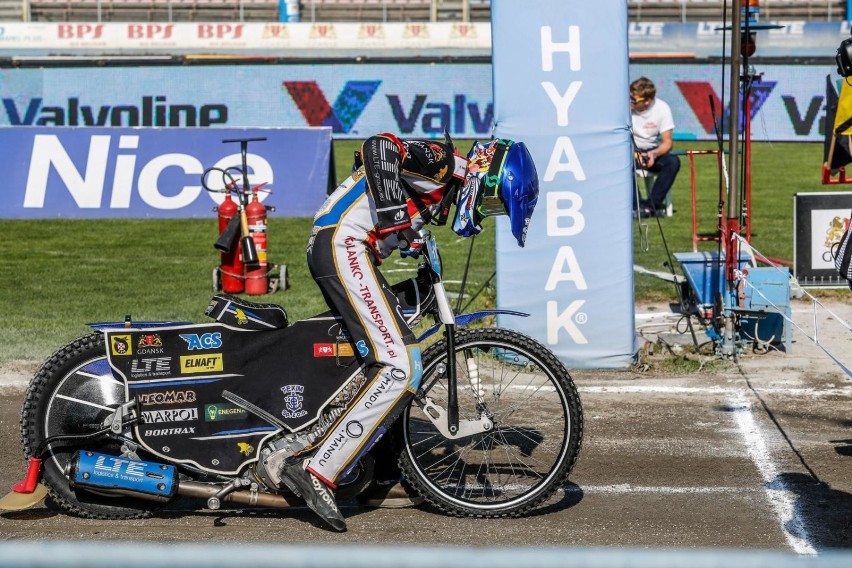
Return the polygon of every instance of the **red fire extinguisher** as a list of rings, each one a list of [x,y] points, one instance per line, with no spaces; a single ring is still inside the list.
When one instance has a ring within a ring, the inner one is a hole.
[[[257,262],[245,265],[245,293],[252,295],[259,295],[268,293],[268,278],[267,273],[268,269],[267,248],[267,214],[266,207],[257,199],[256,187],[250,201],[245,208],[248,227],[257,252]]]
[[[239,238],[227,238],[230,242],[220,248],[221,252],[221,262],[220,267],[222,291],[226,293],[240,293],[244,291],[244,266],[241,256]],[[224,234],[231,220],[238,216],[239,208],[228,193],[217,209],[220,236]],[[237,234],[232,234],[232,237],[237,237]]]

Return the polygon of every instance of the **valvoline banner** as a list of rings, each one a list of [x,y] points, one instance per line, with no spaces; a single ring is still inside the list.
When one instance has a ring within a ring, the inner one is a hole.
[[[264,184],[258,194],[264,204],[275,207],[275,216],[310,217],[321,205],[327,193],[331,144],[331,128],[254,129],[154,128],[108,128],[0,127],[0,171],[4,172],[4,194],[0,218],[165,218],[208,217],[225,195],[206,191],[202,186],[202,175],[210,167],[230,170],[231,176],[241,184],[241,149],[239,143],[223,141],[232,139],[263,138],[267,140],[249,142],[247,148],[248,177],[252,186]],[[224,187],[222,175],[214,172],[207,176],[207,185],[215,189]]]
[[[204,67],[72,68],[22,68],[0,69],[0,126],[38,126],[255,128],[329,126],[335,138],[363,139],[377,132],[392,131],[407,136],[442,137],[445,127],[454,138],[486,138],[494,129],[492,66],[487,63],[464,64],[312,65],[244,65]],[[751,107],[754,140],[823,142],[825,109],[825,75],[839,78],[833,64],[787,65],[757,63],[755,69],[763,77],[756,83]],[[716,63],[662,63],[631,63],[629,77],[650,76],[657,86],[658,95],[672,106],[676,126],[675,139],[715,140],[709,97],[715,97],[717,112],[721,112],[727,78]],[[241,85],[237,88],[223,89],[221,85]]]
[[[264,65],[86,68],[0,69],[0,126],[178,127],[254,128],[320,126],[331,127],[335,138],[363,139],[377,132],[393,131],[405,136],[442,137],[445,129],[455,138],[477,138],[487,136],[494,129],[490,64],[420,64],[352,65],[320,64],[316,65]]]
[[[631,213],[632,166],[628,90],[627,9],[625,0],[598,1],[592,9],[579,1],[537,0],[533,11],[525,0],[492,2],[492,34],[496,136],[526,142],[533,156],[540,181],[540,196],[530,224],[525,248],[519,248],[504,216],[497,219],[497,306],[529,313],[531,318],[505,317],[500,323],[530,334],[553,350],[571,368],[615,368],[629,366],[637,349],[634,328]]]

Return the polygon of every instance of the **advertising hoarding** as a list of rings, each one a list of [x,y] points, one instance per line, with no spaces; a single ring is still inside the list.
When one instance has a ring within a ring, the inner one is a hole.
[[[247,161],[251,186],[264,184],[259,197],[264,204],[275,206],[277,216],[310,217],[323,202],[327,193],[331,144],[330,128],[271,129],[133,128],[90,128],[0,127],[0,168],[4,173],[4,196],[0,218],[168,218],[209,217],[224,194],[207,192],[201,185],[202,174],[208,167],[233,168],[231,176],[241,181],[239,170],[241,163],[240,145],[222,140],[242,138],[267,138],[249,143]],[[207,184],[215,189],[223,187],[221,174],[212,173]]]
[[[435,65],[419,64],[258,65],[114,68],[17,68],[0,70],[0,126],[165,126],[261,128],[331,126],[334,138],[362,139],[376,132],[392,131],[408,136],[441,137],[445,127],[454,138],[488,138],[494,128],[491,64],[477,63]],[[824,133],[826,75],[840,81],[832,65],[756,65],[761,80],[754,88],[752,131],[754,141],[822,142]],[[720,65],[693,63],[634,63],[629,66],[630,80],[646,75],[657,84],[658,96],[670,104],[674,112],[676,140],[715,140],[709,96],[717,98],[717,113],[723,108],[721,101],[727,97],[726,72]],[[592,113],[606,112],[598,106]]]

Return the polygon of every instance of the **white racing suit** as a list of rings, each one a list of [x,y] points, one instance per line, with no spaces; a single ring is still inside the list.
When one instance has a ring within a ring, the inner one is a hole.
[[[399,311],[399,303],[377,265],[399,247],[398,231],[408,229],[417,230],[436,212],[450,182],[463,176],[466,160],[454,155],[451,143],[420,140],[401,140],[392,135],[384,134],[368,138],[362,147],[363,165],[331,194],[315,216],[307,251],[308,265],[330,308],[341,317],[365,366],[366,383],[329,432],[306,465],[306,469],[332,488],[384,433],[416,391],[421,380],[422,368],[418,344]]]

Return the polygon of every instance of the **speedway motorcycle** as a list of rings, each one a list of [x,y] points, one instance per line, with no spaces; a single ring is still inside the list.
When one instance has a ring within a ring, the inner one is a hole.
[[[273,508],[302,503],[281,484],[281,464],[316,447],[354,398],[367,395],[359,351],[340,321],[329,312],[290,324],[283,306],[250,302],[220,293],[208,305],[209,323],[121,321],[89,324],[93,332],[60,348],[42,365],[26,390],[21,417],[22,448],[29,465],[27,477],[0,501],[0,509],[18,510],[33,506],[49,493],[51,503],[73,515],[103,519],[145,518],[176,499],[194,499],[198,508],[218,509],[227,503]],[[509,329],[468,326],[486,316],[527,314],[498,310],[455,315],[442,280],[441,260],[434,236],[423,230],[426,246],[415,276],[393,286],[407,321],[420,331],[424,379],[416,395],[388,433],[406,483],[434,507],[452,516],[488,517],[521,516],[543,503],[566,481],[581,448],[583,417],[579,395],[567,370],[552,352],[535,340]],[[337,489],[338,502],[358,495],[372,480],[375,460],[368,452],[346,475]]]

